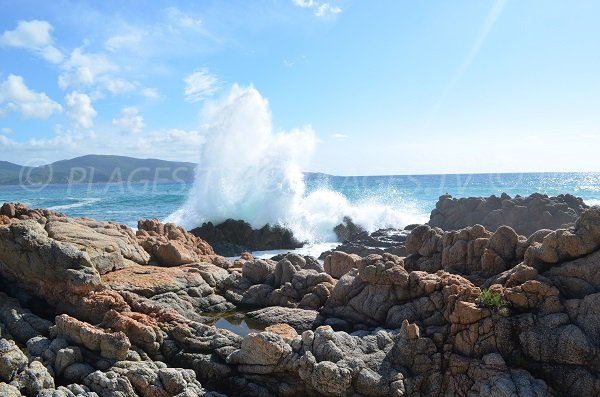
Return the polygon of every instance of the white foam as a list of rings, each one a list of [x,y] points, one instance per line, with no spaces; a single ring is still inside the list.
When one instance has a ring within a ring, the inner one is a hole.
[[[100,198],[66,198],[69,200],[75,201],[74,203],[70,204],[59,205],[50,207],[48,209],[56,211],[61,211],[76,208],[92,205],[100,201]]]
[[[600,206],[600,199],[587,199],[583,201],[589,206]]]
[[[416,208],[398,199],[382,198],[366,198],[358,202],[352,203],[340,193],[325,188],[306,194],[302,170],[311,156],[316,142],[315,134],[310,126],[288,132],[274,133],[267,100],[253,87],[242,87],[235,85],[227,97],[220,101],[207,104],[202,113],[207,139],[202,151],[194,185],[184,206],[168,217],[166,221],[177,223],[189,229],[208,221],[219,223],[229,218],[245,220],[256,229],[268,224],[280,224],[290,228],[298,239],[315,243],[336,241],[333,229],[347,215],[370,232],[381,227],[400,227],[426,219]]]

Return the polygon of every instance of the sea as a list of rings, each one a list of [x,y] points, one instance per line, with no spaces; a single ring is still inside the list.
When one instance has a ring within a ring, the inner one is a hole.
[[[312,244],[333,243],[334,237],[331,228],[348,215],[368,229],[387,227],[402,228],[408,224],[426,222],[440,195],[447,194],[458,197],[499,195],[503,193],[522,196],[537,192],[553,196],[568,193],[580,197],[589,205],[600,205],[600,173],[513,173],[509,174],[484,174],[365,176],[348,177],[332,176],[321,174],[305,174],[300,197],[292,196],[298,201],[295,206],[291,205],[284,210],[295,214],[286,218],[285,214],[270,222],[286,224],[301,234],[305,233]],[[75,217],[87,217],[125,224],[135,229],[139,219],[156,218],[164,221],[179,220],[185,224],[187,208],[200,201],[205,202],[206,197],[197,197],[199,190],[194,183],[159,183],[122,183],[0,186],[0,202],[20,202],[36,208],[47,208]],[[263,194],[254,199],[254,208],[262,211],[271,207],[270,194]],[[202,221],[220,221],[218,217],[213,218],[208,214]],[[211,186],[205,186],[203,191],[211,191]],[[185,225],[188,229],[194,227],[194,223]],[[228,213],[221,213],[219,217],[226,217]]]

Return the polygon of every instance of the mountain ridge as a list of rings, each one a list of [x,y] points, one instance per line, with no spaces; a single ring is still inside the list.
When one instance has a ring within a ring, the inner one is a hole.
[[[179,162],[155,159],[142,159],[124,156],[104,155],[96,155],[92,154],[65,160],[61,160],[45,165],[34,167],[28,167],[5,161],[0,161],[0,185],[35,184],[88,183],[123,182],[142,182],[146,181],[183,182],[193,181],[197,164],[186,162]]]

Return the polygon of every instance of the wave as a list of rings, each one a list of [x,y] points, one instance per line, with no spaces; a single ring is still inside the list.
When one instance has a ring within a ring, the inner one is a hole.
[[[587,204],[589,206],[600,206],[600,199],[584,199],[585,204]]]
[[[101,198],[67,198],[67,200],[75,201],[74,203],[68,204],[59,205],[50,207],[48,209],[56,211],[61,211],[76,208],[92,205],[96,203],[101,201]]]
[[[367,197],[351,202],[343,194],[324,187],[307,194],[302,171],[312,155],[317,140],[314,132],[310,126],[288,132],[274,132],[267,100],[253,87],[241,87],[235,84],[228,96],[219,101],[206,104],[202,114],[207,138],[202,150],[194,184],[184,205],[165,220],[191,229],[209,221],[219,223],[229,218],[246,220],[253,228],[259,228],[267,224],[279,224],[289,228],[298,239],[315,243],[335,241],[333,229],[347,216],[367,230],[371,231],[383,227],[402,227],[410,223],[416,223],[428,219],[415,206],[398,200],[391,202],[389,197]]]

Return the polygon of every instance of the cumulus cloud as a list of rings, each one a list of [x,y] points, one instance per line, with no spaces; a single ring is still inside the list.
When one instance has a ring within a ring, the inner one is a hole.
[[[115,127],[119,128],[120,132],[131,134],[139,134],[143,129],[145,125],[144,118],[139,113],[138,109],[135,107],[126,107],[123,108],[119,117],[113,119],[112,123]]]
[[[342,7],[334,6],[329,3],[322,3],[316,0],[292,0],[293,4],[299,7],[304,8],[311,9],[316,17],[322,17],[326,17],[325,16],[338,14],[342,12]]]
[[[92,153],[131,156],[141,158],[158,158],[177,161],[197,161],[198,154],[205,141],[204,135],[199,131],[178,129],[155,130],[148,133],[142,132],[136,135],[123,135],[122,133],[108,130],[96,131],[87,130],[83,131],[64,130],[58,127],[51,138],[37,138],[21,141],[16,140],[0,134],[0,150],[3,154],[3,160],[19,163],[31,158],[43,159],[45,163]]]
[[[86,53],[82,48],[77,48],[71,52],[66,62],[62,66],[64,72],[60,74],[58,82],[61,89],[75,88],[79,88],[96,84],[102,81],[110,81],[110,74],[119,70],[118,66],[109,60],[104,53]]]
[[[88,129],[93,128],[93,121],[97,114],[96,110],[93,107],[91,98],[86,94],[75,91],[73,91],[65,97],[65,101],[67,108],[67,114],[71,120],[75,128]]]
[[[43,92],[35,92],[31,90],[26,86],[22,77],[10,74],[0,85],[0,116],[5,113],[14,112],[20,113],[24,118],[35,118],[46,119],[55,113],[63,111],[61,105],[51,99]]]
[[[131,82],[124,79],[110,76],[103,76],[101,81],[106,89],[113,94],[127,93],[137,90],[137,84]]]
[[[193,103],[202,101],[214,95],[221,88],[220,86],[221,82],[217,76],[210,73],[207,68],[203,68],[196,71],[184,78],[186,84],[184,92],[187,101]]]
[[[51,34],[53,28],[51,24],[46,21],[38,20],[32,20],[30,21],[19,21],[15,29],[5,31],[0,37],[0,46],[5,46],[26,49],[42,57],[48,61],[57,64],[63,60],[63,55],[60,50],[53,46],[53,40]]]

